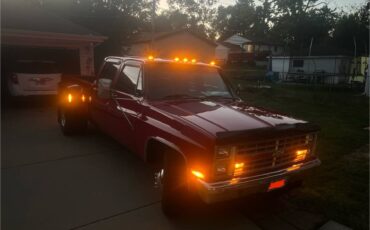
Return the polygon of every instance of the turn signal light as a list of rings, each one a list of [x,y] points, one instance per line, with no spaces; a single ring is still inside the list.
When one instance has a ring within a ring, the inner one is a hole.
[[[187,63],[185,62],[188,62],[188,60],[189,59],[185,58],[184,57],[183,62]]]
[[[68,94],[68,102],[71,103],[73,99],[73,98],[72,94]]]
[[[191,173],[196,177],[200,179],[204,179],[204,177],[205,177],[203,173],[200,172],[195,170],[191,170]]]
[[[216,62],[212,61],[211,60],[210,65],[215,65],[215,63]]]
[[[302,162],[301,164],[295,164],[285,170],[288,172],[292,172],[291,171],[297,170],[302,166]]]
[[[308,151],[307,149],[302,149],[304,150],[297,150],[296,152],[296,156],[294,160],[294,162],[297,162],[305,160],[305,159],[307,155]]]
[[[238,163],[235,163],[234,168],[234,176],[238,176],[242,174],[243,172],[244,167],[244,163],[242,162]]]
[[[148,58],[148,60],[153,60],[155,58],[151,55],[149,55]]]
[[[173,59],[177,62],[180,60],[178,59],[180,58],[176,57]]]
[[[191,61],[192,63],[196,63],[196,59],[192,59]]]

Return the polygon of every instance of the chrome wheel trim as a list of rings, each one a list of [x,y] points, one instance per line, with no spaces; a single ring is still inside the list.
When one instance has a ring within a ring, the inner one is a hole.
[[[62,109],[60,116],[62,116],[60,118],[61,126],[64,127],[65,127],[66,122],[65,113]]]
[[[154,175],[154,187],[157,188],[162,188],[163,182],[164,169],[160,169],[160,171],[156,172]]]

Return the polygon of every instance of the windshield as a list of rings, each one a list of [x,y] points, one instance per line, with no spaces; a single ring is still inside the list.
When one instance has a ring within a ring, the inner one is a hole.
[[[148,63],[145,70],[146,80],[146,90],[148,98],[154,100],[176,98],[204,98],[211,97],[232,98],[232,96],[221,76],[218,69],[213,67],[172,63]]]
[[[15,71],[19,73],[39,74],[46,74],[59,73],[54,62],[32,61],[18,61],[16,66],[16,70]]]

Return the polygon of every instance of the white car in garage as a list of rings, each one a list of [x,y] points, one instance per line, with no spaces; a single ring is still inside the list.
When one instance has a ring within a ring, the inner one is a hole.
[[[12,72],[8,75],[8,85],[9,91],[12,96],[44,95],[50,95],[57,94],[58,83],[60,82],[62,73],[56,69],[56,63],[52,61],[36,60],[19,60],[14,63]]]

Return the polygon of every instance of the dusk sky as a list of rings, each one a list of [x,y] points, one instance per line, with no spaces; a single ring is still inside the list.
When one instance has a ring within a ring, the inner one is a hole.
[[[357,7],[361,5],[365,4],[366,0],[327,0],[324,2],[329,2],[329,6],[332,8],[342,9],[346,11],[346,10],[350,10],[352,6]],[[219,4],[224,6],[233,5],[238,0],[219,0]],[[159,0],[160,2],[160,8],[163,9],[168,9],[167,0]],[[261,1],[255,0],[256,4],[257,4]]]

